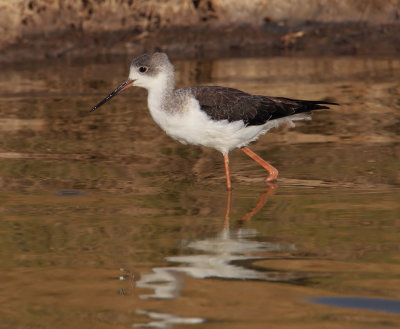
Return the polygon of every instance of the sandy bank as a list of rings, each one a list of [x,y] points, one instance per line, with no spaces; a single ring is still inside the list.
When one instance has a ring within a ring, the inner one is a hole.
[[[133,54],[160,49],[183,57],[204,56],[216,56],[231,54],[299,52],[310,54],[397,54],[400,50],[400,0],[327,0],[312,0],[305,2],[301,0],[260,0],[243,2],[238,0],[194,0],[150,1],[84,0],[80,1],[64,0],[0,0],[0,62],[8,62],[69,56],[92,56],[100,54]]]

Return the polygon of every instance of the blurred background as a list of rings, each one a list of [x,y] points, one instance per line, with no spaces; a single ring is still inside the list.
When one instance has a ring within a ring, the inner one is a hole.
[[[169,1],[107,0],[56,1],[46,0],[18,0],[12,1],[0,0],[0,62],[71,56],[97,56],[101,54],[137,54],[147,51],[161,50],[180,57],[209,56],[230,56],[234,53],[248,54],[256,51],[271,54],[275,54],[290,50],[310,54],[377,54],[398,53],[400,43],[398,29],[400,4],[399,0],[311,0],[306,2],[299,0],[258,0],[245,2],[232,0],[173,0]]]
[[[400,0],[262,0],[248,1],[224,0],[171,1],[99,0],[64,1],[36,0],[0,1],[0,328],[24,329],[31,328],[219,328],[316,328],[399,329],[400,305]],[[93,113],[88,111],[126,79],[132,57],[151,51],[166,51],[175,67],[177,88],[196,85],[223,85],[256,94],[338,102],[331,110],[315,111],[312,121],[297,122],[295,128],[281,127],[260,138],[251,148],[280,170],[276,186],[264,185],[265,170],[238,150],[229,153],[233,188],[231,199],[225,189],[225,176],[222,155],[211,149],[180,144],[164,134],[148,114],[146,90],[132,87]]]

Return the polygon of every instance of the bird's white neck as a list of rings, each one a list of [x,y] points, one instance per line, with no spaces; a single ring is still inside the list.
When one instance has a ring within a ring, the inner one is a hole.
[[[148,92],[148,105],[150,110],[161,110],[170,112],[174,110],[168,105],[171,103],[174,93],[174,89],[175,81],[173,72],[162,72],[157,78],[152,81],[151,85],[147,88]]]

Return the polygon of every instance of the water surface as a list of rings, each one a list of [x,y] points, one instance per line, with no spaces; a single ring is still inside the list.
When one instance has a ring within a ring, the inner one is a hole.
[[[380,308],[362,308],[362,302],[341,307],[311,302],[316,298],[357,298],[361,301],[373,299],[395,301],[400,299],[400,60],[393,58],[286,58],[251,58],[176,62],[178,87],[200,84],[225,85],[254,93],[295,98],[332,100],[342,105],[331,110],[314,113],[312,121],[297,123],[296,128],[280,128],[261,138],[251,148],[279,169],[279,183],[273,186],[264,186],[265,171],[239,151],[231,152],[231,167],[234,190],[230,197],[226,191],[222,156],[214,150],[180,144],[170,139],[154,124],[147,110],[145,90],[131,88],[94,113],[87,111],[126,78],[130,59],[119,58],[94,62],[59,62],[3,68],[0,78],[0,280],[0,318],[4,328],[122,328],[141,327],[176,328],[399,328],[399,312],[388,313]]]

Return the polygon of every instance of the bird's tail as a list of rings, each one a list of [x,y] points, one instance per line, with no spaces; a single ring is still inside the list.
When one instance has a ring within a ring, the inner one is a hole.
[[[309,112],[316,110],[329,109],[331,108],[327,105],[339,105],[338,103],[326,101],[317,101],[301,100],[286,98],[279,97],[274,99],[280,99],[280,104],[284,107],[293,111],[293,114],[308,112]]]
[[[330,109],[330,107],[325,105],[339,105],[339,104],[334,102],[320,101],[309,101],[303,100],[305,101],[301,101],[301,103],[305,109],[304,112],[307,111],[317,110],[324,109]],[[302,110],[301,112],[303,112]]]

